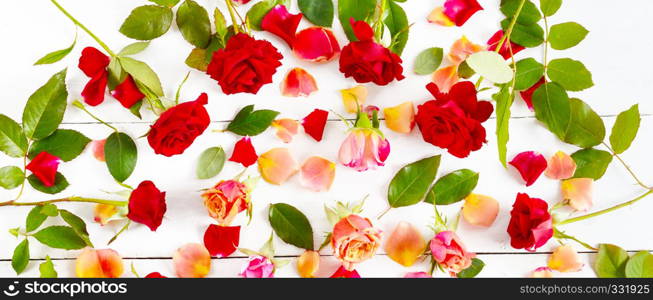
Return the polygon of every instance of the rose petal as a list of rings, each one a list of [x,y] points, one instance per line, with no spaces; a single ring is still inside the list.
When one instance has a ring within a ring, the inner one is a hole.
[[[281,91],[283,96],[292,97],[308,97],[312,93],[318,90],[317,84],[313,76],[301,68],[294,68],[288,72],[281,85]]]
[[[108,81],[108,72],[102,72],[91,78],[91,79],[85,86],[81,93],[81,94],[86,104],[93,106],[96,106],[102,103],[104,99],[105,94]]]
[[[470,194],[465,199],[462,210],[462,216],[467,222],[473,225],[487,227],[491,226],[497,217],[499,210],[499,205],[498,201],[491,197],[477,194]]]
[[[342,89],[341,92],[344,107],[346,111],[350,113],[354,113],[358,111],[360,107],[364,105],[366,101],[367,95],[368,93],[366,87],[362,85],[358,85],[348,89]]]
[[[323,135],[329,112],[324,110],[319,109],[315,109],[315,110],[305,117],[302,121],[302,126],[304,127],[304,131],[318,142],[322,140]]]
[[[350,20],[350,24],[352,28],[352,30],[354,34],[359,41],[373,41],[374,36],[374,32],[370,25],[364,21],[358,20],[358,21],[351,17]]]
[[[572,246],[567,244],[568,245],[563,245],[556,248],[549,258],[548,267],[554,270],[561,272],[576,272],[581,270],[584,264],[582,263],[580,258],[575,250]]]
[[[94,221],[102,225],[106,225],[113,216],[118,213],[118,207],[114,206],[115,205],[102,204],[98,204],[95,206],[94,213]]]
[[[530,110],[533,111],[532,96],[535,91],[538,88],[546,82],[545,78],[543,76],[539,81],[530,88],[524,91],[520,92],[520,94],[522,98],[527,105]]]
[[[52,155],[47,152],[43,151],[34,157],[26,167],[26,169],[32,172],[41,182],[44,186],[49,187],[54,186],[58,167],[62,160],[59,157]]]
[[[415,226],[407,222],[401,221],[395,228],[387,240],[384,248],[387,254],[391,259],[400,264],[407,267],[412,266],[423,253],[426,248],[426,242],[421,233]]]
[[[471,42],[464,36],[459,39],[455,41],[450,50],[448,56],[449,60],[455,65],[458,65],[466,60],[470,55],[485,49],[485,46],[475,44]]]
[[[150,273],[143,278],[167,278],[167,277],[162,275],[161,273],[157,272],[154,272]]]
[[[239,244],[240,226],[219,226],[211,223],[205,232],[204,237],[204,245],[211,255],[218,258],[227,257],[233,253],[237,248]]]
[[[95,159],[101,162],[105,162],[104,145],[105,147],[106,139],[101,139],[103,140],[95,140],[91,142],[91,147],[93,155]]]
[[[569,205],[576,210],[581,211],[585,211],[592,207],[593,203],[592,196],[592,191],[593,179],[589,178],[575,178],[571,179],[563,180],[561,184],[562,195],[564,199],[569,201]]]
[[[94,77],[100,73],[105,73],[106,69],[110,62],[110,58],[97,49],[93,47],[87,47],[82,50],[78,65],[79,69],[83,71],[86,76],[90,77]]]
[[[240,163],[245,167],[247,167],[253,164],[257,161],[258,157],[249,137],[246,136],[241,139],[235,144],[234,149],[232,155],[229,159],[229,161]]]
[[[203,278],[209,273],[211,266],[211,257],[209,252],[203,245],[196,243],[189,243],[176,250],[173,256],[173,263],[178,277],[185,278]]]
[[[539,177],[544,171],[547,167],[547,162],[543,155],[533,151],[527,151],[519,154],[512,159],[509,163],[517,169],[526,183],[526,187],[532,185]]]
[[[334,59],[340,52],[340,46],[332,31],[330,29],[321,27],[309,27],[298,32],[293,43],[293,52],[298,58],[314,62],[325,62]]]
[[[319,268],[320,261],[320,257],[319,252],[310,250],[306,250],[297,260],[297,270],[299,274],[302,278],[313,278],[315,273]]]
[[[139,101],[141,101],[145,96],[138,88],[131,75],[128,75],[123,82],[116,86],[116,87],[112,93],[112,96],[118,100],[124,108],[130,108]]]
[[[385,119],[385,123],[388,128],[396,132],[403,133],[410,133],[415,125],[415,112],[414,107],[412,102],[408,101],[393,107],[384,108],[383,112]]]
[[[137,188],[132,191],[129,200],[128,208],[130,212],[126,215],[132,221],[143,224],[149,227],[152,231],[156,231],[161,224],[165,213],[167,209],[166,201],[165,197],[166,193],[159,190],[152,181],[147,181],[147,180],[140,183]]]
[[[287,148],[274,148],[260,155],[258,161],[259,170],[263,179],[269,183],[277,185],[281,185],[283,183],[298,171],[298,165]]]
[[[290,14],[284,5],[277,5],[269,11],[262,20],[261,27],[264,30],[274,34],[281,38],[291,47],[292,47],[298,25],[302,18],[302,14]]]
[[[451,65],[437,70],[433,73],[432,78],[432,82],[436,84],[441,93],[448,93],[452,86],[456,84],[460,80],[457,71],[457,65]]]
[[[330,277],[331,278],[361,278],[359,274],[356,270],[347,270],[344,266],[340,266]]]
[[[124,272],[123,262],[121,257],[116,251],[109,249],[98,250],[86,247],[77,258],[75,264],[75,268],[76,276],[80,278],[119,278]]]
[[[546,267],[539,267],[532,272],[530,276],[532,278],[552,278],[553,276],[552,270],[550,268]]]
[[[443,26],[448,26],[446,27],[454,26],[455,24],[449,17],[444,14],[444,7],[438,7],[431,11],[427,18],[428,22],[437,24]]]
[[[299,122],[293,119],[284,118],[286,119],[281,119],[273,121],[271,125],[273,127],[276,129],[276,136],[284,142],[284,143],[288,143],[292,141],[293,136],[297,134],[299,126]]]
[[[301,167],[300,172],[300,181],[302,185],[316,192],[327,191],[331,186],[335,177],[336,168],[334,163],[324,158],[317,156],[313,156],[306,160]]]
[[[245,278],[273,278],[274,276],[275,267],[271,260],[264,256],[258,255],[253,256],[249,256],[248,263],[243,269],[239,275]]]
[[[574,160],[569,155],[564,152],[558,150],[552,157],[547,160],[547,167],[544,173],[548,178],[556,180],[566,179],[571,177],[574,175],[576,168],[576,164]]]
[[[404,275],[404,278],[432,278],[432,276],[426,272],[409,272]]]
[[[513,55],[525,49],[526,48],[511,41],[509,42],[505,41],[502,46],[502,47],[498,53],[505,59],[509,59],[511,56],[511,50]],[[487,43],[488,47],[488,51],[496,51],[496,48],[503,37],[504,33],[504,30],[499,30],[489,39]]]
[[[466,23],[467,20],[478,11],[483,9],[477,1],[478,0],[446,0],[444,4],[443,14],[445,14],[448,18],[454,22],[456,26],[461,26]]]

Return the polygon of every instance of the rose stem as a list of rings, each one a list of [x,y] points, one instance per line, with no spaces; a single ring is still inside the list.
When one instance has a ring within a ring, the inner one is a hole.
[[[637,183],[639,185],[645,189],[652,189],[641,181],[632,170],[625,162],[609,145],[604,142],[601,143],[610,151],[613,156],[617,158],[620,162],[626,169],[634,179]]]
[[[102,120],[87,110],[83,103],[80,102],[76,100],[74,101],[73,101],[72,105],[80,109],[86,113],[91,117],[94,119],[110,128],[116,132],[118,132],[118,130],[116,128]]]
[[[230,16],[232,20],[234,31],[236,34],[240,33],[240,29],[238,24],[237,23],[232,0],[225,0]]]
[[[645,193],[631,200],[596,212],[564,220],[555,225],[564,225],[580,221],[601,215],[605,214],[618,209],[624,207],[631,205],[640,200],[653,193],[653,189],[650,189]]]
[[[79,197],[74,196],[71,197],[56,199],[34,202],[17,202],[14,200],[4,202],[0,202],[0,207],[3,206],[39,206],[53,203],[64,202],[72,202],[93,203],[110,205],[117,206],[126,206],[128,203],[128,201],[122,201],[102,199],[93,198]]]
[[[93,38],[110,56],[115,57],[116,57],[116,54],[101,40],[86,27],[77,20],[70,14],[55,0],[51,0],[52,3],[65,15],[76,25],[81,28]]]

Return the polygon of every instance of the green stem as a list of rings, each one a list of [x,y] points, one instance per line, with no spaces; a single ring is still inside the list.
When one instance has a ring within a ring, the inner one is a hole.
[[[377,218],[377,220],[379,220],[393,208],[390,206],[380,214]]]
[[[564,220],[555,225],[564,225],[584,220],[608,213],[624,207],[629,206],[644,198],[653,193],[653,189],[650,189],[645,193],[631,200],[596,212]]]
[[[543,62],[545,72],[548,66],[548,46],[549,40],[548,38],[549,34],[549,30],[548,21],[546,16],[543,17],[545,28],[545,39],[544,43]]]
[[[374,33],[377,41],[381,41],[383,33],[383,29],[384,27],[382,18],[386,8],[387,3],[386,1],[388,0],[381,0],[380,6],[379,7],[379,11],[377,19],[375,22],[374,27]]]
[[[566,233],[556,230],[554,230],[554,237],[558,239],[567,239],[572,240],[576,242],[586,248],[594,251],[598,250],[597,248],[593,247],[587,243],[582,241],[577,238],[573,236],[567,235]],[[563,242],[558,241],[561,243]]]
[[[71,197],[56,199],[33,202],[17,202],[14,200],[4,202],[0,202],[0,207],[3,206],[39,206],[53,203],[66,202],[71,202],[92,203],[103,204],[117,206],[127,206],[128,201],[123,201],[111,200],[94,198],[78,197],[75,196]]]
[[[631,168],[625,162],[608,144],[604,142],[601,143],[611,152],[611,153],[625,168],[632,177],[633,177],[637,184],[645,189],[651,189],[651,187],[650,187],[645,184],[639,179]]]
[[[107,123],[96,116],[86,109],[86,108],[83,103],[80,102],[76,100],[74,101],[73,101],[72,105],[80,109],[86,113],[91,117],[102,124],[110,128],[116,132],[118,132],[117,128]]]
[[[25,175],[26,171],[27,159],[27,154],[25,154],[25,155],[23,158],[23,170],[22,168],[24,178],[22,183],[19,191],[14,201],[16,201],[20,199],[23,194],[25,186],[27,179]],[[31,140],[28,144],[28,149],[29,149],[31,142]]]
[[[115,57],[116,57],[116,54],[100,39],[86,27],[82,24],[70,14],[55,0],[51,0],[52,3],[66,16],[76,25],[81,28],[93,38],[110,56]]]
[[[230,16],[232,20],[234,30],[235,34],[236,34],[240,33],[240,29],[238,23],[236,19],[234,5],[232,1],[233,0],[225,0]]]

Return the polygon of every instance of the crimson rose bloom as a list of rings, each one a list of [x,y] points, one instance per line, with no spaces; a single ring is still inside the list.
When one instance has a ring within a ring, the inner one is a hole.
[[[553,236],[552,219],[548,211],[548,204],[543,200],[536,198],[530,198],[526,193],[519,193],[514,204],[511,213],[511,218],[507,230],[511,238],[511,247],[518,249],[525,249],[529,251],[533,251],[537,248],[543,245]]]
[[[129,210],[127,217],[131,220],[146,225],[154,232],[161,225],[163,217],[167,208],[165,200],[165,192],[161,192],[151,181],[142,181],[136,189],[133,190],[130,196],[128,206]]]
[[[261,40],[257,40],[246,34],[242,33],[235,35],[228,40],[225,48],[215,51],[211,61],[207,69],[207,74],[218,82],[225,94],[232,94],[244,92],[249,93],[256,94],[263,84],[272,83],[272,76],[281,65],[280,61],[283,57],[273,45],[267,41]]]
[[[208,97],[206,93],[203,93],[194,101],[183,103],[170,108],[162,114],[156,122],[151,127],[148,137],[148,141],[156,154],[161,154],[169,157],[174,155],[183,153],[193,142],[197,136],[201,135],[208,126],[210,122],[209,115],[204,107],[208,102]]]
[[[418,111],[415,120],[425,141],[439,147],[447,149],[450,154],[460,158],[467,157],[471,151],[479,150],[485,141],[486,132],[481,123],[487,120],[493,111],[493,105],[487,101],[477,101],[476,90],[473,83],[466,81],[455,84],[450,90],[448,94],[441,93],[435,83],[429,83],[426,88],[434,95],[435,99],[418,106]]]
[[[352,41],[342,49],[339,64],[339,70],[347,77],[353,77],[359,83],[373,82],[378,85],[386,85],[395,79],[400,80],[404,78],[401,58],[386,48],[374,41],[374,33],[371,27],[363,21],[355,21],[352,17],[350,21],[354,33],[359,41]]]

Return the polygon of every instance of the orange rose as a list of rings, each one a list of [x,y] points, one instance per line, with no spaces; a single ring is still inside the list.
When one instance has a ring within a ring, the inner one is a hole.
[[[227,180],[217,183],[214,187],[207,190],[201,195],[204,200],[204,204],[208,210],[211,217],[216,219],[220,226],[228,226],[233,220],[237,214],[249,208],[249,188],[243,183],[236,180]]]
[[[352,214],[340,220],[334,227],[331,240],[331,245],[333,249],[335,257],[342,261],[344,267],[349,271],[353,270],[354,264],[372,258],[380,245],[381,239],[381,231],[373,227],[369,219]]]

